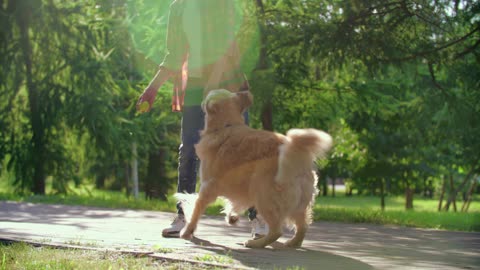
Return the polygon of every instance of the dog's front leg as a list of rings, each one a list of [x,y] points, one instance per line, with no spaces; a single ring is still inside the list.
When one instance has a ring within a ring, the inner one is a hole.
[[[282,234],[282,225],[283,225],[281,221],[284,220],[279,216],[274,214],[270,214],[273,212],[264,211],[260,208],[256,208],[265,220],[268,225],[268,232],[265,236],[258,239],[250,240],[247,241],[243,244],[247,247],[254,248],[262,248],[276,241]]]
[[[274,242],[282,235],[281,228],[282,227],[277,226],[273,227],[273,226],[269,224],[269,230],[268,234],[261,238],[252,240],[249,240],[244,243],[245,246],[251,248],[262,248]]]
[[[180,233],[180,237],[184,239],[191,239],[196,228],[200,217],[204,212],[208,205],[216,200],[217,196],[209,192],[205,188],[201,188],[200,192],[195,204],[192,215],[190,219]]]

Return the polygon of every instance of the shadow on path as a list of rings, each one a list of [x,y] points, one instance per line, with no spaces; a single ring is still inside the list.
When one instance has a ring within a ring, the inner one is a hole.
[[[7,222],[16,222],[21,223],[25,222],[43,224],[54,224],[75,226],[79,228],[87,229],[89,224],[84,222],[80,219],[94,219],[98,220],[125,216],[120,212],[116,211],[112,211],[112,209],[96,208],[93,207],[89,208],[81,206],[70,206],[50,204],[19,203],[18,202],[0,202],[0,221]]]
[[[238,243],[238,249],[216,244],[200,238],[193,238],[191,242],[203,249],[215,252],[218,256],[228,256],[245,266],[260,269],[349,269],[364,270],[375,269],[370,265],[365,263],[351,258],[332,254],[327,252],[311,250],[302,248],[298,249],[285,248],[281,242],[276,242],[264,249],[252,249],[244,248],[242,243]]]
[[[201,256],[212,256],[222,257],[234,261],[236,267],[243,266],[263,269],[284,268],[325,269],[430,269],[434,270],[445,269],[480,269],[480,232],[456,232],[418,229],[393,226],[382,226],[367,224],[352,224],[328,222],[314,222],[308,231],[302,249],[285,249],[281,243],[292,235],[288,232],[273,245],[263,249],[246,249],[242,243],[249,238],[250,225],[246,219],[241,219],[238,226],[233,227],[227,226],[221,217],[202,217],[196,233],[197,238],[191,242],[181,239],[168,239],[161,236],[162,229],[168,227],[175,214],[153,211],[96,208],[90,207],[24,203],[0,201],[0,238],[18,241],[29,241],[62,245],[92,246],[99,249],[128,250],[135,252],[146,252],[157,253],[159,257],[170,257],[177,260],[197,258]],[[157,252],[155,246],[169,250],[168,254]]]

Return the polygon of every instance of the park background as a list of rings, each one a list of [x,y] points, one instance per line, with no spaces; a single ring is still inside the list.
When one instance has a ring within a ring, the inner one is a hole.
[[[480,231],[480,15],[480,2],[458,0],[394,1],[355,0],[341,1],[304,0],[254,0],[237,2],[237,15],[243,19],[238,31],[241,48],[245,55],[242,64],[247,73],[255,99],[250,112],[251,126],[281,132],[294,127],[311,127],[325,130],[333,136],[335,145],[327,160],[318,160],[320,192],[315,205],[315,219],[402,225],[442,229]],[[172,85],[168,83],[161,88],[152,111],[143,115],[136,112],[135,103],[165,55],[165,35],[170,1],[144,0],[65,1],[49,0],[0,0],[0,199],[36,202],[75,204],[174,211],[175,203],[171,196],[176,190],[176,175],[181,115],[170,111]],[[222,206],[220,202],[209,209],[209,214],[217,214]],[[340,191],[335,189],[337,183],[346,187]]]

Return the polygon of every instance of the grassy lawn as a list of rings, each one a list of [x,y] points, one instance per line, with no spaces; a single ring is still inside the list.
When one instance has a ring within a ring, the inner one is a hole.
[[[24,270],[51,269],[60,269],[64,270],[75,269],[81,270],[100,269],[110,270],[111,269],[203,269],[212,269],[212,267],[200,264],[193,265],[188,263],[174,262],[166,262],[153,259],[149,257],[137,257],[130,255],[115,252],[83,250],[77,249],[57,249],[46,247],[34,247],[24,243],[16,243],[14,244],[0,244],[0,270],[13,270],[20,269]]]
[[[468,213],[454,212],[441,212],[437,212],[438,199],[428,199],[418,196],[414,199],[414,210],[404,211],[404,198],[400,196],[392,196],[386,197],[386,211],[380,211],[380,198],[372,196],[356,196],[347,197],[338,190],[336,198],[318,196],[314,209],[314,221],[330,221],[353,222],[406,226],[425,228],[466,231],[480,231],[480,199],[478,195],[472,203]],[[8,200],[38,203],[50,203],[72,205],[80,205],[111,208],[130,209],[137,209],[172,212],[176,211],[174,198],[170,197],[167,202],[155,200],[145,200],[142,194],[139,199],[127,198],[123,192],[105,191],[84,188],[74,189],[75,194],[63,195],[33,196],[19,196],[4,192],[0,192],[0,200]],[[211,215],[219,215],[222,208],[222,203],[219,199],[215,204],[209,207],[206,214]],[[462,202],[458,200],[456,208],[461,209]]]
[[[429,199],[418,196],[414,199],[414,209],[406,212],[404,204],[405,202],[403,197],[397,196],[386,197],[386,207],[385,211],[381,211],[380,202],[380,198],[371,196],[355,196],[347,197],[343,195],[339,195],[334,198],[330,197],[318,197],[316,201],[315,210],[315,220],[324,220],[348,222],[356,222],[404,226],[424,228],[466,231],[480,231],[480,203],[477,196],[470,206],[469,212],[465,213],[459,212],[454,212],[451,206],[450,212],[437,212],[438,199]],[[457,201],[457,209],[460,210],[463,202]]]

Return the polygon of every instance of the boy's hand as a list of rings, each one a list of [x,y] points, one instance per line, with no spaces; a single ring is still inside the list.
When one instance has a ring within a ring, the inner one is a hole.
[[[154,87],[148,86],[150,87],[147,87],[139,98],[136,105],[136,108],[138,112],[142,113],[150,111],[155,99],[157,93],[157,89],[152,88]]]
[[[161,66],[153,79],[147,87],[139,98],[136,107],[137,111],[141,113],[148,112],[152,107],[158,90],[163,83],[169,78],[175,74],[175,72],[168,69],[162,66]]]

